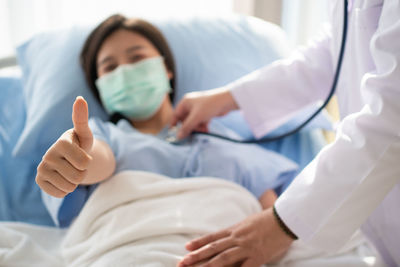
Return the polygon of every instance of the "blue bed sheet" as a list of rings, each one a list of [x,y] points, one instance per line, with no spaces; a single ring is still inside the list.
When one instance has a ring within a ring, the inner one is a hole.
[[[24,158],[13,156],[12,151],[21,133],[25,123],[25,107],[22,92],[22,83],[19,77],[0,77],[0,175],[0,220],[5,221],[18,221],[44,225],[54,225],[47,211],[42,202],[39,189],[35,182],[36,167],[41,156],[32,154]]]

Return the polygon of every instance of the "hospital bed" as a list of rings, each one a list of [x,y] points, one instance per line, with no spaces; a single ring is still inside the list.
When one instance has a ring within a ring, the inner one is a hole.
[[[196,236],[223,228],[260,210],[258,203],[248,192],[236,185],[213,179],[185,179],[173,183],[166,177],[150,173],[130,172],[117,174],[125,183],[114,184],[112,179],[100,186],[91,197],[71,229],[56,229],[42,202],[39,189],[34,180],[37,166],[48,147],[67,129],[72,127],[70,116],[72,103],[77,95],[83,95],[90,105],[91,115],[105,119],[106,115],[87,88],[78,60],[80,49],[92,26],[76,26],[67,29],[39,34],[18,47],[16,58],[11,57],[0,61],[0,221],[0,266],[12,264],[30,266],[40,262],[40,266],[105,266],[117,262],[123,267],[127,249],[138,257],[129,257],[131,266],[172,266],[184,252],[182,244]],[[290,48],[283,32],[276,26],[252,17],[232,16],[221,18],[198,18],[151,20],[163,33],[169,42],[175,58],[177,72],[176,88],[177,101],[189,91],[204,90],[221,86],[277,59],[288,56]],[[379,266],[380,262],[375,253],[361,235],[357,234],[341,252],[331,254],[311,249],[298,242],[280,265],[284,266]],[[296,135],[262,146],[282,154],[298,163],[301,170],[326,143],[320,128],[330,128],[330,121],[322,115]],[[251,133],[239,111],[217,120],[244,138],[252,138]],[[310,113],[313,107],[309,107],[272,134],[290,129]],[[121,192],[124,188],[136,193],[118,194],[119,198],[104,202],[109,191]],[[130,213],[125,211],[121,203],[131,203]],[[134,221],[133,227],[120,224],[130,220]],[[211,196],[199,202],[192,202],[204,195]],[[101,203],[113,203],[107,210]],[[200,221],[196,214],[204,215]],[[145,210],[142,206],[153,207]],[[116,213],[106,213],[113,209]]]

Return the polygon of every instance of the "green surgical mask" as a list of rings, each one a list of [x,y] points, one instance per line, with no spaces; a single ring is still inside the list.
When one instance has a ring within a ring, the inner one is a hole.
[[[118,68],[96,80],[96,85],[99,91],[101,100],[105,107],[106,111],[110,114],[118,112],[130,118],[140,120],[145,120],[153,116],[159,109],[165,96],[171,90],[169,81],[165,67],[163,57],[159,56],[143,60],[137,63],[119,66]]]

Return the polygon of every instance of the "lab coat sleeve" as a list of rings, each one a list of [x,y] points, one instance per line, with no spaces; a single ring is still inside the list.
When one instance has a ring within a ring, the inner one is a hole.
[[[328,95],[334,71],[334,66],[337,62],[332,62],[331,47],[331,35],[328,28],[306,47],[294,53],[288,58],[277,61],[246,76],[228,85],[227,85],[256,137],[259,138],[283,124],[294,115],[302,108],[324,98]]]
[[[400,177],[400,54],[400,0],[384,1],[378,28],[371,39],[370,50],[376,69],[364,75],[361,82],[361,91],[363,102],[363,108],[358,112],[351,114],[343,119],[338,130],[336,140],[330,145],[322,150],[316,158],[303,170],[289,187],[276,202],[277,211],[287,225],[299,238],[313,246],[328,250],[334,250],[340,248],[362,224],[391,190],[399,183]]]

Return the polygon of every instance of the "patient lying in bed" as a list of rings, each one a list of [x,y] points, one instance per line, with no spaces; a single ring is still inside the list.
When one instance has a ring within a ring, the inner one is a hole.
[[[88,108],[84,99],[78,97],[73,108],[73,116],[74,128],[65,132],[45,154],[39,166],[36,181],[45,193],[45,203],[55,223],[62,227],[68,226],[80,211],[97,184],[124,170],[141,170],[162,174],[173,178],[207,176],[216,177],[242,185],[261,201],[263,207],[270,207],[276,197],[273,190],[294,177],[297,167],[293,162],[277,154],[254,145],[236,144],[206,136],[195,136],[174,144],[168,142],[170,137],[168,127],[172,118],[173,110],[172,102],[175,72],[173,58],[165,40],[159,31],[147,22],[135,19],[129,20],[117,14],[107,19],[94,30],[85,43],[81,56],[81,62],[90,88],[109,114],[112,122],[104,122],[98,119],[88,120]],[[210,125],[210,130],[227,135],[234,134],[215,122]]]

